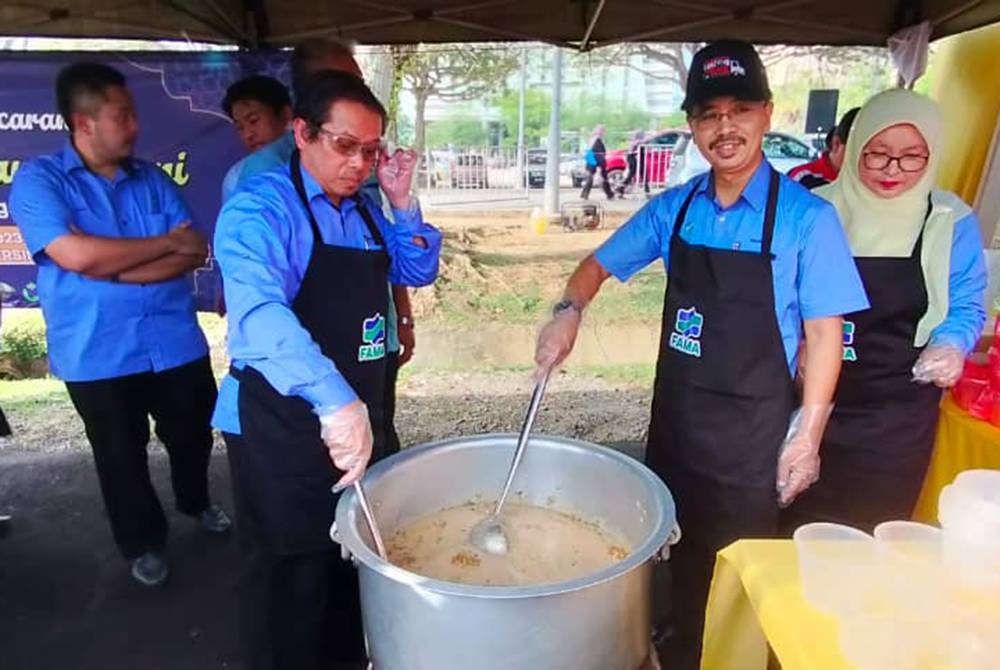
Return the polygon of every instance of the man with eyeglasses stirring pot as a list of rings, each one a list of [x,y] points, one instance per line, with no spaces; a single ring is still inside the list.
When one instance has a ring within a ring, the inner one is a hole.
[[[866,297],[834,208],[775,170],[764,158],[761,147],[772,113],[771,95],[761,60],[751,44],[724,40],[706,46],[693,57],[684,104],[694,141],[713,169],[653,199],[576,269],[549,323],[541,331],[536,353],[539,374],[559,364],[571,351],[585,308],[609,276],[625,280],[660,258],[669,276],[645,462],[665,481],[674,497],[683,538],[671,553],[673,633],[661,651],[671,668],[698,668],[704,612],[716,551],[739,538],[776,536],[780,510],[815,481],[819,471],[818,451],[841,364],[842,314],[867,308]],[[799,342],[808,341],[805,384],[798,411],[792,382]]]
[[[373,434],[382,435],[386,345],[387,282],[422,287],[436,279],[441,233],[424,222],[410,190],[417,156],[411,151],[383,152],[386,111],[361,80],[349,73],[327,71],[314,74],[297,98],[293,128],[296,149],[288,165],[253,177],[223,205],[216,228],[215,249],[222,271],[229,314],[230,373],[222,382],[214,423],[224,434],[231,463],[241,556],[241,633],[246,668],[263,669],[364,668],[364,651],[356,573],[329,538],[337,492],[361,478],[373,453]],[[359,193],[374,164],[381,188],[391,204],[395,225],[389,223],[369,194]]]

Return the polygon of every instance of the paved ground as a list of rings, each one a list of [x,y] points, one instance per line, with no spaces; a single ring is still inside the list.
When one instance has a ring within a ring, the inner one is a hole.
[[[190,519],[171,512],[170,558],[172,573],[167,586],[150,590],[134,584],[127,575],[127,566],[113,547],[89,453],[58,453],[6,451],[0,454],[0,511],[15,514],[8,533],[0,539],[0,668],[7,670],[207,670],[239,667],[236,627],[236,538],[222,538],[201,533]],[[231,510],[228,470],[224,453],[215,452],[210,467],[210,481],[214,498]],[[161,450],[149,455],[155,483],[166,508],[170,502],[167,460]],[[635,444],[625,450],[638,456]]]
[[[0,470],[0,508],[15,515],[8,532],[0,541],[0,667],[6,670],[100,670],[133,668],[147,670],[207,670],[217,668],[238,668],[235,601],[236,563],[235,538],[209,536],[198,530],[192,520],[172,512],[169,554],[172,574],[166,587],[151,590],[134,584],[128,576],[126,564],[113,547],[89,453],[50,454],[5,452]],[[224,453],[215,453],[210,470],[213,495],[230,510],[228,470]],[[163,452],[151,454],[152,472],[166,508],[170,499],[167,461]]]

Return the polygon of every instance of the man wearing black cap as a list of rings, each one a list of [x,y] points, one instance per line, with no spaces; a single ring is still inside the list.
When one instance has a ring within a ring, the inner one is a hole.
[[[774,170],[762,154],[762,140],[770,125],[772,102],[764,68],[753,46],[742,42],[724,41],[708,45],[693,56],[684,104],[694,141],[712,170],[653,199],[578,267],[540,336],[535,357],[541,373],[552,368],[570,354],[585,308],[610,275],[624,281],[657,259],[663,262],[669,277],[645,462],[665,480],[674,497],[683,538],[670,557],[674,632],[665,651],[671,668],[698,668],[706,602],[716,551],[739,538],[776,536],[779,509],[815,481],[819,471],[818,449],[838,377],[842,353],[842,314],[869,306],[834,207]],[[807,340],[803,395],[796,399],[793,382],[799,342]]]

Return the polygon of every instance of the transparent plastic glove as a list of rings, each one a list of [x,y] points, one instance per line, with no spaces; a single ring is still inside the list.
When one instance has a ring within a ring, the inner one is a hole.
[[[346,472],[333,488],[334,492],[338,492],[360,480],[364,473],[372,454],[373,436],[367,408],[359,399],[342,407],[336,408],[320,408],[315,411],[319,417],[321,428],[321,438],[328,448],[331,460],[337,468]]]
[[[395,149],[391,154],[387,151],[380,154],[376,171],[376,175],[380,186],[392,206],[398,209],[407,209],[410,205],[412,184],[418,160],[416,152],[412,150]]]
[[[912,371],[914,381],[920,383],[933,383],[941,388],[949,388],[957,382],[963,372],[965,356],[961,349],[951,344],[937,344],[931,343],[923,351],[914,365]]]
[[[540,330],[536,345],[535,360],[537,367],[534,377],[538,380],[561,363],[571,351],[575,342],[581,321],[581,313],[576,309],[570,308],[559,312]]]
[[[833,404],[815,404],[800,407],[792,415],[787,433],[779,455],[777,473],[777,487],[780,506],[786,507],[800,494],[819,479],[820,461],[819,450],[826,424],[833,409]]]

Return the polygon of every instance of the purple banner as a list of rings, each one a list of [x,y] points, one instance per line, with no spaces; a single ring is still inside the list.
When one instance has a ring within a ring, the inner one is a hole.
[[[228,168],[245,153],[228,118],[220,108],[227,86],[242,77],[256,73],[272,75],[285,82],[289,79],[286,53],[193,52],[105,54],[66,53],[54,54],[0,54],[0,144],[0,294],[4,305],[20,307],[38,306],[34,267],[9,208],[10,185],[20,164],[37,155],[58,151],[69,136],[55,105],[54,83],[58,72],[66,64],[82,60],[106,62],[123,73],[136,102],[140,127],[135,156],[158,164],[179,187],[197,226],[211,238],[220,204],[221,182]],[[220,286],[217,267],[211,258],[207,267],[195,272],[195,290],[199,310],[214,309]]]

